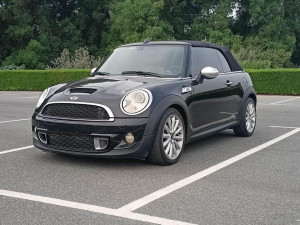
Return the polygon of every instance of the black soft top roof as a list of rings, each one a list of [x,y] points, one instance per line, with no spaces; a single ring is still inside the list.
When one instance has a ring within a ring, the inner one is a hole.
[[[194,47],[203,47],[216,49],[220,51],[224,56],[227,60],[230,67],[232,71],[241,71],[243,70],[235,59],[231,53],[229,48],[225,46],[218,45],[216,44],[198,41],[186,40],[182,41],[158,41],[145,43],[148,45],[166,45],[170,44],[171,45],[177,44],[182,45],[186,44],[190,45]],[[144,43],[140,42],[142,43],[135,43],[124,45],[122,45],[122,47],[129,46],[144,45]]]
[[[211,43],[196,41],[191,41],[187,40],[189,41],[183,41],[190,44],[194,47],[202,47],[213,48],[219,50],[224,56],[227,60],[230,67],[232,71],[241,71],[243,70],[235,59],[230,50],[228,47],[215,44]]]

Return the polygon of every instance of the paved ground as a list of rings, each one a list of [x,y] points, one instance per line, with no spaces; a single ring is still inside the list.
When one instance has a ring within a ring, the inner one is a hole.
[[[44,153],[32,147],[30,120],[39,93],[31,92],[0,92],[0,224],[149,224],[153,223],[164,224],[188,223],[201,224],[293,224],[300,225],[300,128],[300,98],[289,96],[259,96],[257,129],[251,138],[238,138],[229,130],[188,145],[179,163],[170,167],[154,166],[140,160],[117,160],[82,158]]]

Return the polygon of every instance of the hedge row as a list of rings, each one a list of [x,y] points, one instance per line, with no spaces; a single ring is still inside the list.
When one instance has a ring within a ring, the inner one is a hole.
[[[81,70],[71,69],[73,70],[24,70],[0,71],[0,90],[21,91],[21,90],[40,91],[48,87],[56,84],[79,79],[89,76],[90,70],[83,69]],[[251,76],[256,92],[262,94],[294,95],[300,95],[300,69],[250,69],[246,70]]]
[[[251,76],[256,92],[260,94],[265,94],[286,95],[300,95],[300,69],[250,69],[246,70]]]
[[[78,80],[83,78],[89,76],[90,70],[84,69],[59,69],[55,70],[6,70],[0,71],[0,90],[21,91],[40,91],[45,89],[50,86],[57,84],[66,82],[74,80]]]

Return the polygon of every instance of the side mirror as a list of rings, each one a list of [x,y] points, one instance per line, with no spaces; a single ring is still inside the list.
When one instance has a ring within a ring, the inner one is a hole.
[[[91,69],[90,75],[91,77],[93,73],[94,73],[97,68],[93,68],[94,69]]]
[[[219,74],[219,72],[216,68],[210,67],[206,67],[201,70],[201,74],[204,78],[208,79],[212,79],[216,78]]]

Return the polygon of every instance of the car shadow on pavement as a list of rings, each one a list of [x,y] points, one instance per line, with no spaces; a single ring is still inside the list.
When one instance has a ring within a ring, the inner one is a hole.
[[[212,144],[220,143],[224,143],[224,141],[229,140],[236,137],[233,132],[234,131],[228,130],[209,136],[203,138],[196,141],[191,142],[186,145],[185,150],[184,148],[185,153],[188,152],[198,151],[207,147],[211,147]],[[201,146],[201,149],[198,148]]]

